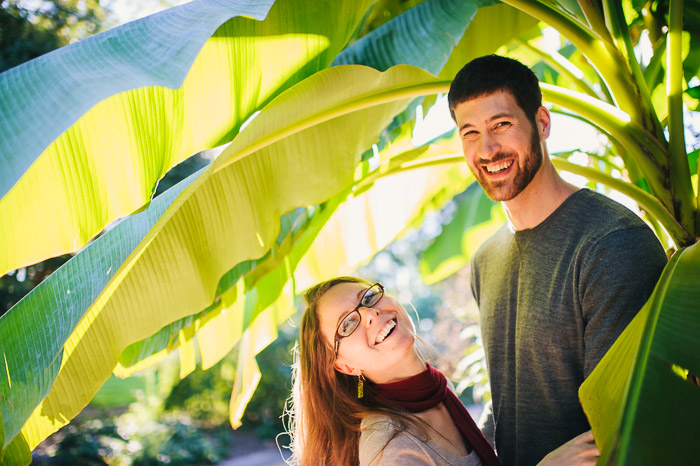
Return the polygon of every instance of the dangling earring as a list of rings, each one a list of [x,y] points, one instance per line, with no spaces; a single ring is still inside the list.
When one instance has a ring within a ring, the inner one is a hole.
[[[358,383],[357,381],[357,398],[359,399],[363,398],[364,394],[364,383],[363,383],[365,379],[364,375],[361,374],[357,376]]]

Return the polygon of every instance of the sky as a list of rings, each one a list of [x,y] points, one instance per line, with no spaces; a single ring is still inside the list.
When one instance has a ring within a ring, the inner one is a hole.
[[[175,6],[187,2],[187,0],[102,0],[102,5],[113,13],[119,25],[127,22],[147,16],[172,6]]]

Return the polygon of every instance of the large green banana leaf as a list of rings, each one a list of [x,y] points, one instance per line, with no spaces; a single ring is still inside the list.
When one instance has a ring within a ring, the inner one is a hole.
[[[493,4],[496,0],[426,0],[392,19],[359,39],[339,54],[333,64],[362,64],[381,70],[385,70],[397,64],[408,64],[420,67],[434,74],[440,73],[476,14],[484,6]],[[401,134],[402,130],[391,130],[402,125],[413,125],[416,107],[424,98],[422,97],[414,100],[402,114],[397,116],[390,130],[389,140]],[[492,39],[494,43],[501,44],[500,38]]]
[[[496,52],[501,47],[505,46],[515,38],[524,33],[536,27],[538,20],[517,9],[504,4],[481,7],[470,24],[439,74],[439,77],[451,80],[462,67],[471,59]],[[423,103],[424,115],[435,102],[435,96],[427,96]],[[498,31],[497,35],[492,31]]]
[[[461,68],[469,61],[477,57],[493,53],[500,47],[526,32],[535,28],[539,21],[531,16],[511,6],[503,4],[498,4],[481,8],[470,25],[439,75],[441,78],[452,79]],[[494,37],[494,31],[498,31],[497,37]]]
[[[167,324],[205,308],[213,302],[220,279],[234,264],[263,256],[276,236],[281,215],[297,207],[322,202],[352,182],[359,155],[375,141],[379,132],[415,96],[430,91],[434,78],[422,70],[402,65],[383,73],[364,67],[343,66],[323,71],[298,84],[273,101],[233,142],[219,158],[187,187],[118,269],[111,271],[112,277],[65,343],[58,373],[49,392],[25,423],[22,417],[7,420],[3,404],[3,424],[12,426],[11,430],[5,428],[6,444],[11,440],[31,448],[79,412],[109,376],[126,347],[153,334]],[[22,342],[31,355],[43,353],[44,337]],[[10,368],[9,375],[26,372],[27,359],[20,359],[18,367]],[[11,402],[23,393],[8,389]],[[31,323],[20,316],[19,326],[31,327]],[[52,331],[46,328],[34,330],[42,333]],[[37,405],[35,399],[22,405]],[[23,425],[21,432],[17,435],[17,425]]]
[[[5,195],[48,146],[100,100],[125,91],[151,86],[159,86],[175,89],[180,87],[204,44],[224,22],[235,16],[249,16],[262,22],[274,0],[259,1],[241,0],[223,3],[210,0],[196,0],[191,3],[140,19],[54,51],[8,71],[0,75],[0,110],[4,118],[0,119],[0,130],[4,136],[0,142],[0,198]]]
[[[696,465],[700,454],[698,439],[700,428],[700,335],[700,246],[696,244],[676,253],[668,263],[650,299],[579,389],[579,396],[590,421],[601,452],[600,465]]]
[[[297,209],[281,217],[280,233],[271,250],[260,259],[245,261],[236,265],[223,276],[219,282],[216,293],[217,298],[214,303],[199,313],[187,316],[162,328],[152,336],[128,346],[121,354],[119,363],[113,372],[120,377],[127,377],[136,371],[160,361],[169,353],[179,347],[180,332],[189,327],[196,328],[199,333],[221,314],[230,313],[226,309],[232,306],[238,296],[243,296],[247,289],[255,285],[256,280],[252,277],[267,273],[278,266],[298,234],[300,229],[309,229],[311,218],[308,213],[309,209]],[[241,321],[239,330],[226,332],[226,338],[199,338],[203,369],[209,368],[228,352],[239,339],[246,324]],[[222,353],[224,348],[229,348]],[[246,283],[242,283],[245,277]]]
[[[408,63],[436,73],[444,64],[454,47],[454,41],[459,40],[477,7],[469,2],[454,0],[429,0],[393,19],[378,29],[354,43],[343,52],[333,64],[352,62],[367,65],[383,70],[400,63]],[[123,353],[115,373],[121,376],[126,376],[136,370],[160,360],[169,352],[180,347],[181,333],[187,327],[198,327],[197,333],[202,332],[201,322],[217,319],[222,307],[212,306],[196,316],[190,316],[166,326],[153,336],[129,346]],[[262,265],[260,261],[247,261],[238,265],[221,280],[217,296],[244,273],[248,273],[256,266],[254,276],[269,268],[269,261]],[[223,356],[222,349],[231,347],[239,340],[231,336],[239,333],[229,333],[229,338],[216,340],[225,344],[200,346],[204,367]],[[423,31],[441,27],[443,34],[431,35],[423,34],[420,41],[416,42],[415,27],[418,23]],[[389,43],[381,43],[386,36],[393,38]],[[382,244],[386,244],[388,238],[385,233]],[[380,56],[376,54],[380,47],[383,52]],[[365,261],[370,257],[366,255],[360,255]],[[209,359],[208,354],[216,355]],[[278,250],[278,256],[284,253]],[[262,261],[269,259],[269,254]],[[318,214],[327,215],[324,211]]]
[[[195,153],[230,141],[247,119],[280,92],[317,71],[326,68],[346,44],[373,0],[321,2],[277,1],[263,22],[241,17],[222,23],[232,16],[253,14],[262,20],[270,7],[270,2],[217,2],[213,0],[197,0],[106,32],[43,56],[0,75],[0,170],[0,275],[22,266],[81,248],[111,221],[134,212],[149,201],[158,181],[169,168]]]
[[[360,38],[340,53],[336,58],[332,65],[353,64],[362,64],[383,71],[397,64],[408,64],[420,67],[434,74],[439,74],[477,12],[483,6],[492,4],[497,0],[426,0],[384,24],[368,34]]]
[[[43,282],[0,319],[0,352],[3,356],[4,364],[0,366],[0,397],[6,401],[0,407],[3,428],[7,443],[16,435],[37,404],[47,395],[59,370],[64,344],[84,314],[127,258],[181,192],[201,174],[202,170],[184,180],[156,199],[146,211],[128,217],[86,248]]]

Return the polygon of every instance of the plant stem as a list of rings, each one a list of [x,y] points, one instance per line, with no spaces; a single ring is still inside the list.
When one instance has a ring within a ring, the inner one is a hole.
[[[622,3],[618,0],[608,0],[604,2],[607,24],[617,48],[627,60],[619,65],[624,67],[631,75],[639,92],[640,106],[647,110],[642,115],[644,119],[642,125],[654,134],[658,139],[663,140],[664,136],[663,130],[651,102],[651,96],[639,64],[636,58],[622,7]]]
[[[581,166],[562,159],[552,157],[552,161],[557,169],[566,171],[583,176],[593,181],[601,183],[629,197],[639,204],[639,206],[656,219],[662,224],[673,240],[677,247],[684,245],[688,241],[692,241],[691,235],[676,220],[673,216],[656,197],[636,186],[623,180],[615,178],[594,168]]]
[[[696,223],[697,200],[694,195],[690,179],[690,173],[685,145],[682,96],[683,90],[682,47],[683,0],[671,0],[669,7],[669,28],[667,42],[667,73],[668,117],[671,189],[675,203],[674,207],[676,216],[685,228],[697,235],[698,227]]]
[[[601,183],[633,199],[643,209],[662,224],[677,246],[693,239],[683,228],[659,200],[659,199],[634,185],[623,180],[617,179],[594,168],[581,166],[552,156],[552,161],[557,169],[566,171],[583,176],[592,181]],[[447,164],[460,164],[465,162],[462,154],[445,154],[438,156],[431,156],[427,158],[414,160],[398,166],[391,170],[383,171],[377,170],[375,175],[362,180],[358,184],[356,189],[360,189],[378,179],[407,171],[419,169],[431,166]]]
[[[612,41],[612,39],[598,8],[589,0],[578,0],[578,3],[592,30],[606,40]]]
[[[560,73],[566,76],[583,92],[595,98],[601,98],[585,79],[581,70],[563,56],[556,51],[545,51],[527,41],[516,38],[518,42],[538,55],[548,64]]]
[[[668,170],[666,154],[664,148],[660,147],[657,139],[618,108],[589,97],[585,95],[554,86],[542,83],[541,87],[544,95],[550,101],[574,111],[594,122],[612,135],[629,154],[645,176],[653,192],[670,211],[673,204],[671,194],[668,190],[666,176]]]
[[[647,121],[645,115],[649,113],[649,109],[640,104],[637,85],[626,68],[621,73],[621,66],[625,64],[625,59],[611,42],[600,35],[592,29],[588,29],[577,20],[562,12],[542,2],[534,0],[503,0],[504,2],[529,14],[549,24],[562,34],[590,60],[608,85],[621,109],[629,114],[634,121]]]

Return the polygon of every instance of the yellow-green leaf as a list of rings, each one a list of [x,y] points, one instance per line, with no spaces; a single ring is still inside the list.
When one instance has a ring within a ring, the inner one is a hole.
[[[613,465],[693,464],[700,452],[697,436],[700,420],[700,385],[700,338],[700,290],[697,279],[700,275],[700,247],[696,244],[676,253],[668,263],[650,299],[582,385],[579,391],[580,399],[590,421],[601,452],[601,458],[598,464]]]
[[[320,72],[284,93],[267,106],[208,169],[187,187],[120,267],[65,343],[60,370],[49,392],[22,429],[20,435],[31,448],[78,413],[94,395],[114,369],[124,348],[153,334],[169,323],[205,308],[213,302],[220,278],[237,263],[264,255],[276,237],[280,216],[298,206],[320,204],[351,183],[361,153],[375,141],[381,129],[418,93],[430,87],[435,77],[415,67],[399,66],[382,73],[369,68],[340,66]]]
[[[0,123],[13,126],[2,131],[9,147],[0,147],[0,161],[11,161],[12,172],[0,169],[6,187],[0,205],[0,274],[50,257],[78,250],[113,220],[132,213],[148,203],[159,179],[174,165],[197,152],[229,142],[248,118],[283,90],[319,70],[326,68],[343,48],[372,0],[321,2],[278,1],[263,22],[241,17],[229,20],[214,32],[217,26],[242,8],[217,6],[220,2],[201,0],[172,10],[189,14],[174,17],[171,9],[82,41],[0,75]],[[17,120],[13,112],[25,105],[29,107],[24,120]],[[44,81],[71,92],[52,94]],[[263,3],[256,7],[262,18],[268,7]],[[49,78],[43,72],[47,62],[54,70]],[[53,131],[44,130],[45,119],[51,120]],[[22,84],[26,94],[12,87],[14,83]],[[44,140],[48,134],[48,140],[35,147],[35,140]],[[54,111],[53,102],[64,111]],[[246,15],[252,8],[241,9]],[[25,161],[35,161],[30,168]]]

